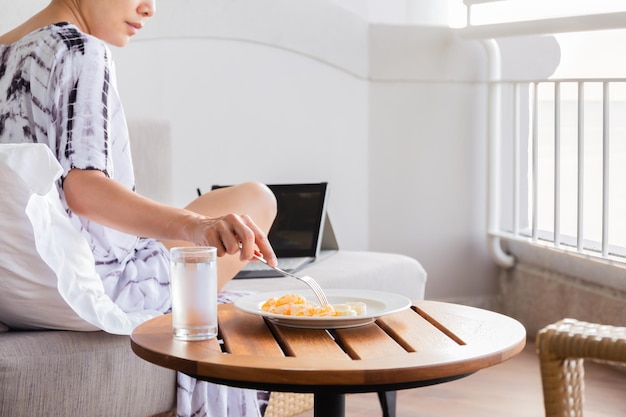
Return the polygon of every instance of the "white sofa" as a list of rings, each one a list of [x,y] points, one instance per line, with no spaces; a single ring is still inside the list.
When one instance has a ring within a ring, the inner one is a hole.
[[[175,372],[141,361],[131,351],[128,336],[113,335],[101,331],[85,332],[49,330],[31,331],[10,330],[4,333],[0,325],[0,416],[97,416],[136,417],[152,416],[170,412],[175,406]],[[423,299],[426,280],[426,273],[418,261],[402,255],[340,250],[325,254],[320,260],[303,269],[302,273],[315,277],[324,288],[359,289],[377,290],[398,293],[414,299]],[[131,121],[131,136],[137,173],[138,191],[147,190],[147,194],[159,192],[164,180],[157,175],[168,162],[169,130],[156,126],[154,121]],[[226,290],[264,291],[297,288],[303,284],[291,278],[235,279],[227,285]]]
[[[423,299],[426,280],[426,273],[419,262],[412,258],[398,254],[374,252],[337,250],[333,252],[323,253],[317,261],[308,265],[299,271],[299,274],[313,276],[324,289],[360,289],[390,292],[403,295],[414,300]],[[270,291],[296,288],[306,288],[305,284],[288,277],[277,277],[275,278],[245,279],[232,280],[224,289],[228,290],[257,291]]]

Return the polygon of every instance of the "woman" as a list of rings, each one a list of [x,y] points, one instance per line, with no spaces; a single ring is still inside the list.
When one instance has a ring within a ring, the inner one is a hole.
[[[93,251],[97,270],[101,277],[108,295],[125,309],[155,309],[164,312],[170,308],[168,285],[169,268],[168,249],[174,246],[193,245],[216,246],[218,255],[218,286],[223,287],[258,249],[272,266],[276,264],[276,258],[266,235],[276,215],[276,202],[269,188],[257,183],[248,183],[207,193],[180,210],[140,196],[134,192],[134,180],[126,122],[115,84],[115,78],[108,44],[123,47],[155,13],[154,0],[52,0],[46,8],[13,30],[0,37],[0,143],[46,143],[63,166],[63,173],[57,185],[62,202],[73,224],[88,241]],[[208,403],[211,389],[186,379],[179,388],[179,415],[189,414],[193,408],[217,409]],[[216,408],[227,410],[228,404]]]

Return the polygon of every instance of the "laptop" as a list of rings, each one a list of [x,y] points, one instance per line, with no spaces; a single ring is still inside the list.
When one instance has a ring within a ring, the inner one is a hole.
[[[268,234],[268,238],[278,258],[278,266],[288,272],[294,272],[313,261],[319,256],[322,246],[324,230],[331,229],[326,213],[328,185],[325,181],[320,183],[294,184],[267,184],[277,198],[277,216]],[[260,262],[249,262],[235,277],[235,279],[250,278],[276,277],[281,275]],[[329,231],[324,244],[331,248],[337,244],[333,234]],[[225,186],[215,185],[211,189],[221,188]]]

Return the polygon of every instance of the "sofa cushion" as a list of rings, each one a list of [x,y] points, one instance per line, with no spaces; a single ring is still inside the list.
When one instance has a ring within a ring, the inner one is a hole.
[[[40,144],[0,144],[0,187],[5,197],[0,209],[0,321],[11,327],[31,329],[43,328],[88,331],[103,329],[111,333],[129,334],[136,325],[160,313],[145,311],[130,314],[124,313],[105,293],[101,280],[95,269],[94,258],[86,241],[71,224],[69,218],[61,205],[55,182],[63,171],[47,146]]]
[[[362,289],[394,293],[403,295],[413,300],[420,300],[424,298],[427,273],[418,261],[405,255],[389,253],[341,250],[324,252],[321,258],[297,272],[302,275],[308,275],[316,279],[323,289]],[[288,277],[275,277],[255,279],[234,279],[224,286],[225,290],[266,291],[306,288],[305,284]]]
[[[0,416],[87,416],[146,417],[172,409],[175,405],[176,388],[176,372],[156,366],[141,359],[131,351],[129,336],[110,335],[104,332],[41,331],[15,332],[11,331],[0,335]]]

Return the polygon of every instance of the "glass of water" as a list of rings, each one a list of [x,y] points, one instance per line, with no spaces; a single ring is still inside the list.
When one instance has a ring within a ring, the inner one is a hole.
[[[215,247],[197,247],[175,247],[170,250],[171,275],[170,279],[173,331],[174,338],[181,340],[206,340],[217,336],[218,327],[217,318],[217,256]]]

